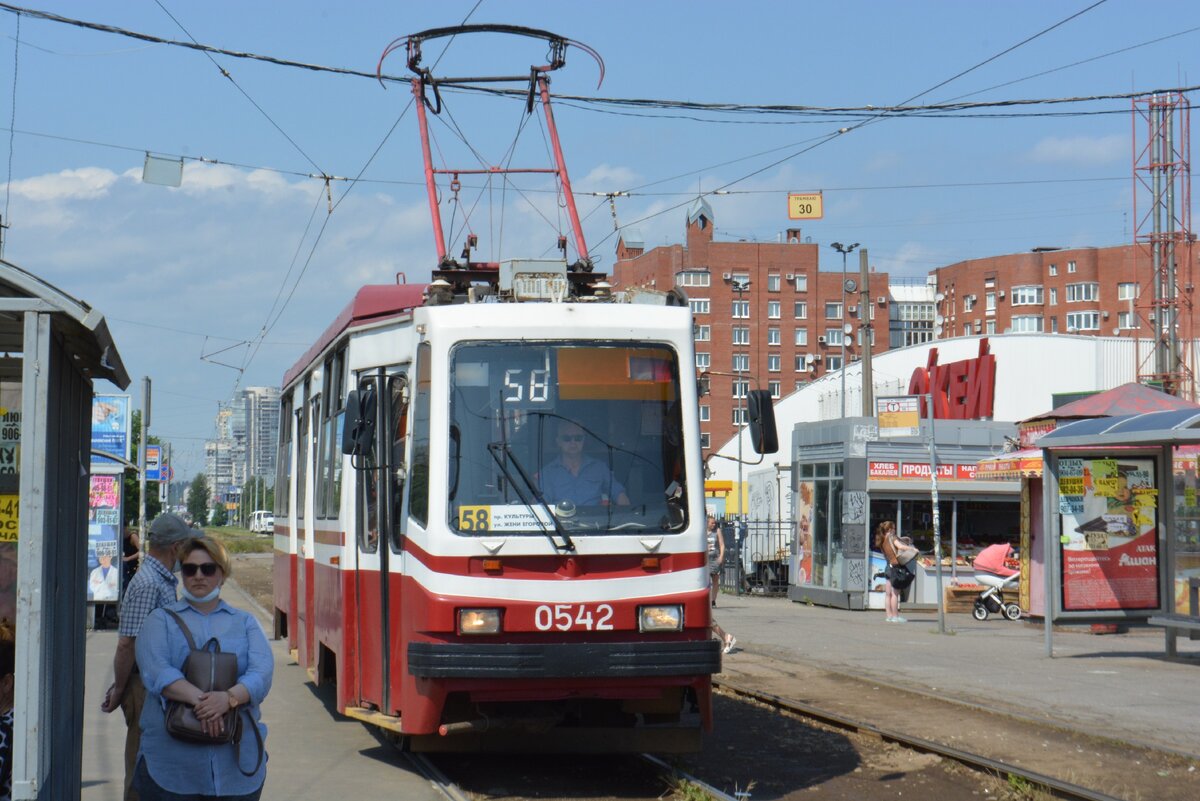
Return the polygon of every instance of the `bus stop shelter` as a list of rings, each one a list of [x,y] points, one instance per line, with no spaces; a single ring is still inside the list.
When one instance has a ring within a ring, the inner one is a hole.
[[[13,799],[66,799],[80,797],[84,690],[87,524],[93,383],[102,378],[124,389],[130,381],[102,314],[14,264],[0,260],[0,521],[0,544],[16,551],[15,609],[0,610],[15,612],[16,644],[13,775]]]
[[[1200,506],[1195,451],[1200,442],[1200,409],[1190,408],[1084,420],[1062,426],[1038,439],[1045,455],[1045,489],[1043,497],[1045,588],[1046,597],[1045,634],[1046,656],[1053,656],[1052,623],[1111,623],[1146,620],[1175,612],[1186,604],[1189,578],[1200,573]]]

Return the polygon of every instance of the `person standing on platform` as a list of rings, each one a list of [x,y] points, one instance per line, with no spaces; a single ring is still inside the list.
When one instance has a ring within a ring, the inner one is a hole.
[[[900,567],[898,556],[899,546],[895,523],[890,520],[885,520],[878,525],[875,540],[875,546],[880,549],[888,565],[885,577],[885,603],[886,621],[902,623],[907,620],[899,615],[899,605],[901,601],[901,590],[896,586],[894,576],[896,569]]]
[[[142,626],[149,614],[156,609],[174,603],[177,599],[178,580],[174,575],[178,546],[196,534],[183,519],[167,512],[159,516],[151,523],[147,537],[149,545],[148,555],[130,583],[121,601],[117,648],[114,657],[114,683],[107,689],[101,710],[109,714],[120,706],[127,725],[125,756],[125,801],[139,801],[139,796],[132,786],[140,740],[140,719],[145,696],[145,688],[136,667],[135,645]]]
[[[141,542],[136,527],[126,527],[122,547],[122,592],[126,591],[130,584],[134,575],[138,569],[141,557]]]
[[[724,539],[715,516],[708,516],[707,521],[707,537],[708,563],[710,578],[710,603],[712,607],[716,607],[720,574],[725,557]],[[723,652],[727,654],[731,652],[736,644],[736,638],[724,630],[714,619],[711,625],[712,634],[722,642]]]

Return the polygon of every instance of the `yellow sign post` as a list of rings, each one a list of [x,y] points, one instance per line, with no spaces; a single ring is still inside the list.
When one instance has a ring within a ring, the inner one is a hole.
[[[823,195],[819,192],[814,193],[788,193],[788,209],[789,219],[823,219]]]

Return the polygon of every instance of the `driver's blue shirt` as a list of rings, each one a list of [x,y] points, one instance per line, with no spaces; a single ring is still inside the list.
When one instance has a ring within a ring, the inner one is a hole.
[[[606,465],[597,460],[584,457],[578,474],[573,473],[558,458],[542,469],[539,483],[545,500],[553,505],[567,499],[577,506],[596,506],[614,502],[627,491],[614,477]]]

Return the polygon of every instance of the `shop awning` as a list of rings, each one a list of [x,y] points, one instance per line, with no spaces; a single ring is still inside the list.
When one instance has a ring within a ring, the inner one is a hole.
[[[1041,477],[1043,469],[1042,451],[1038,449],[1025,449],[982,460],[978,463],[975,475],[975,480],[1017,480],[1023,477]]]

